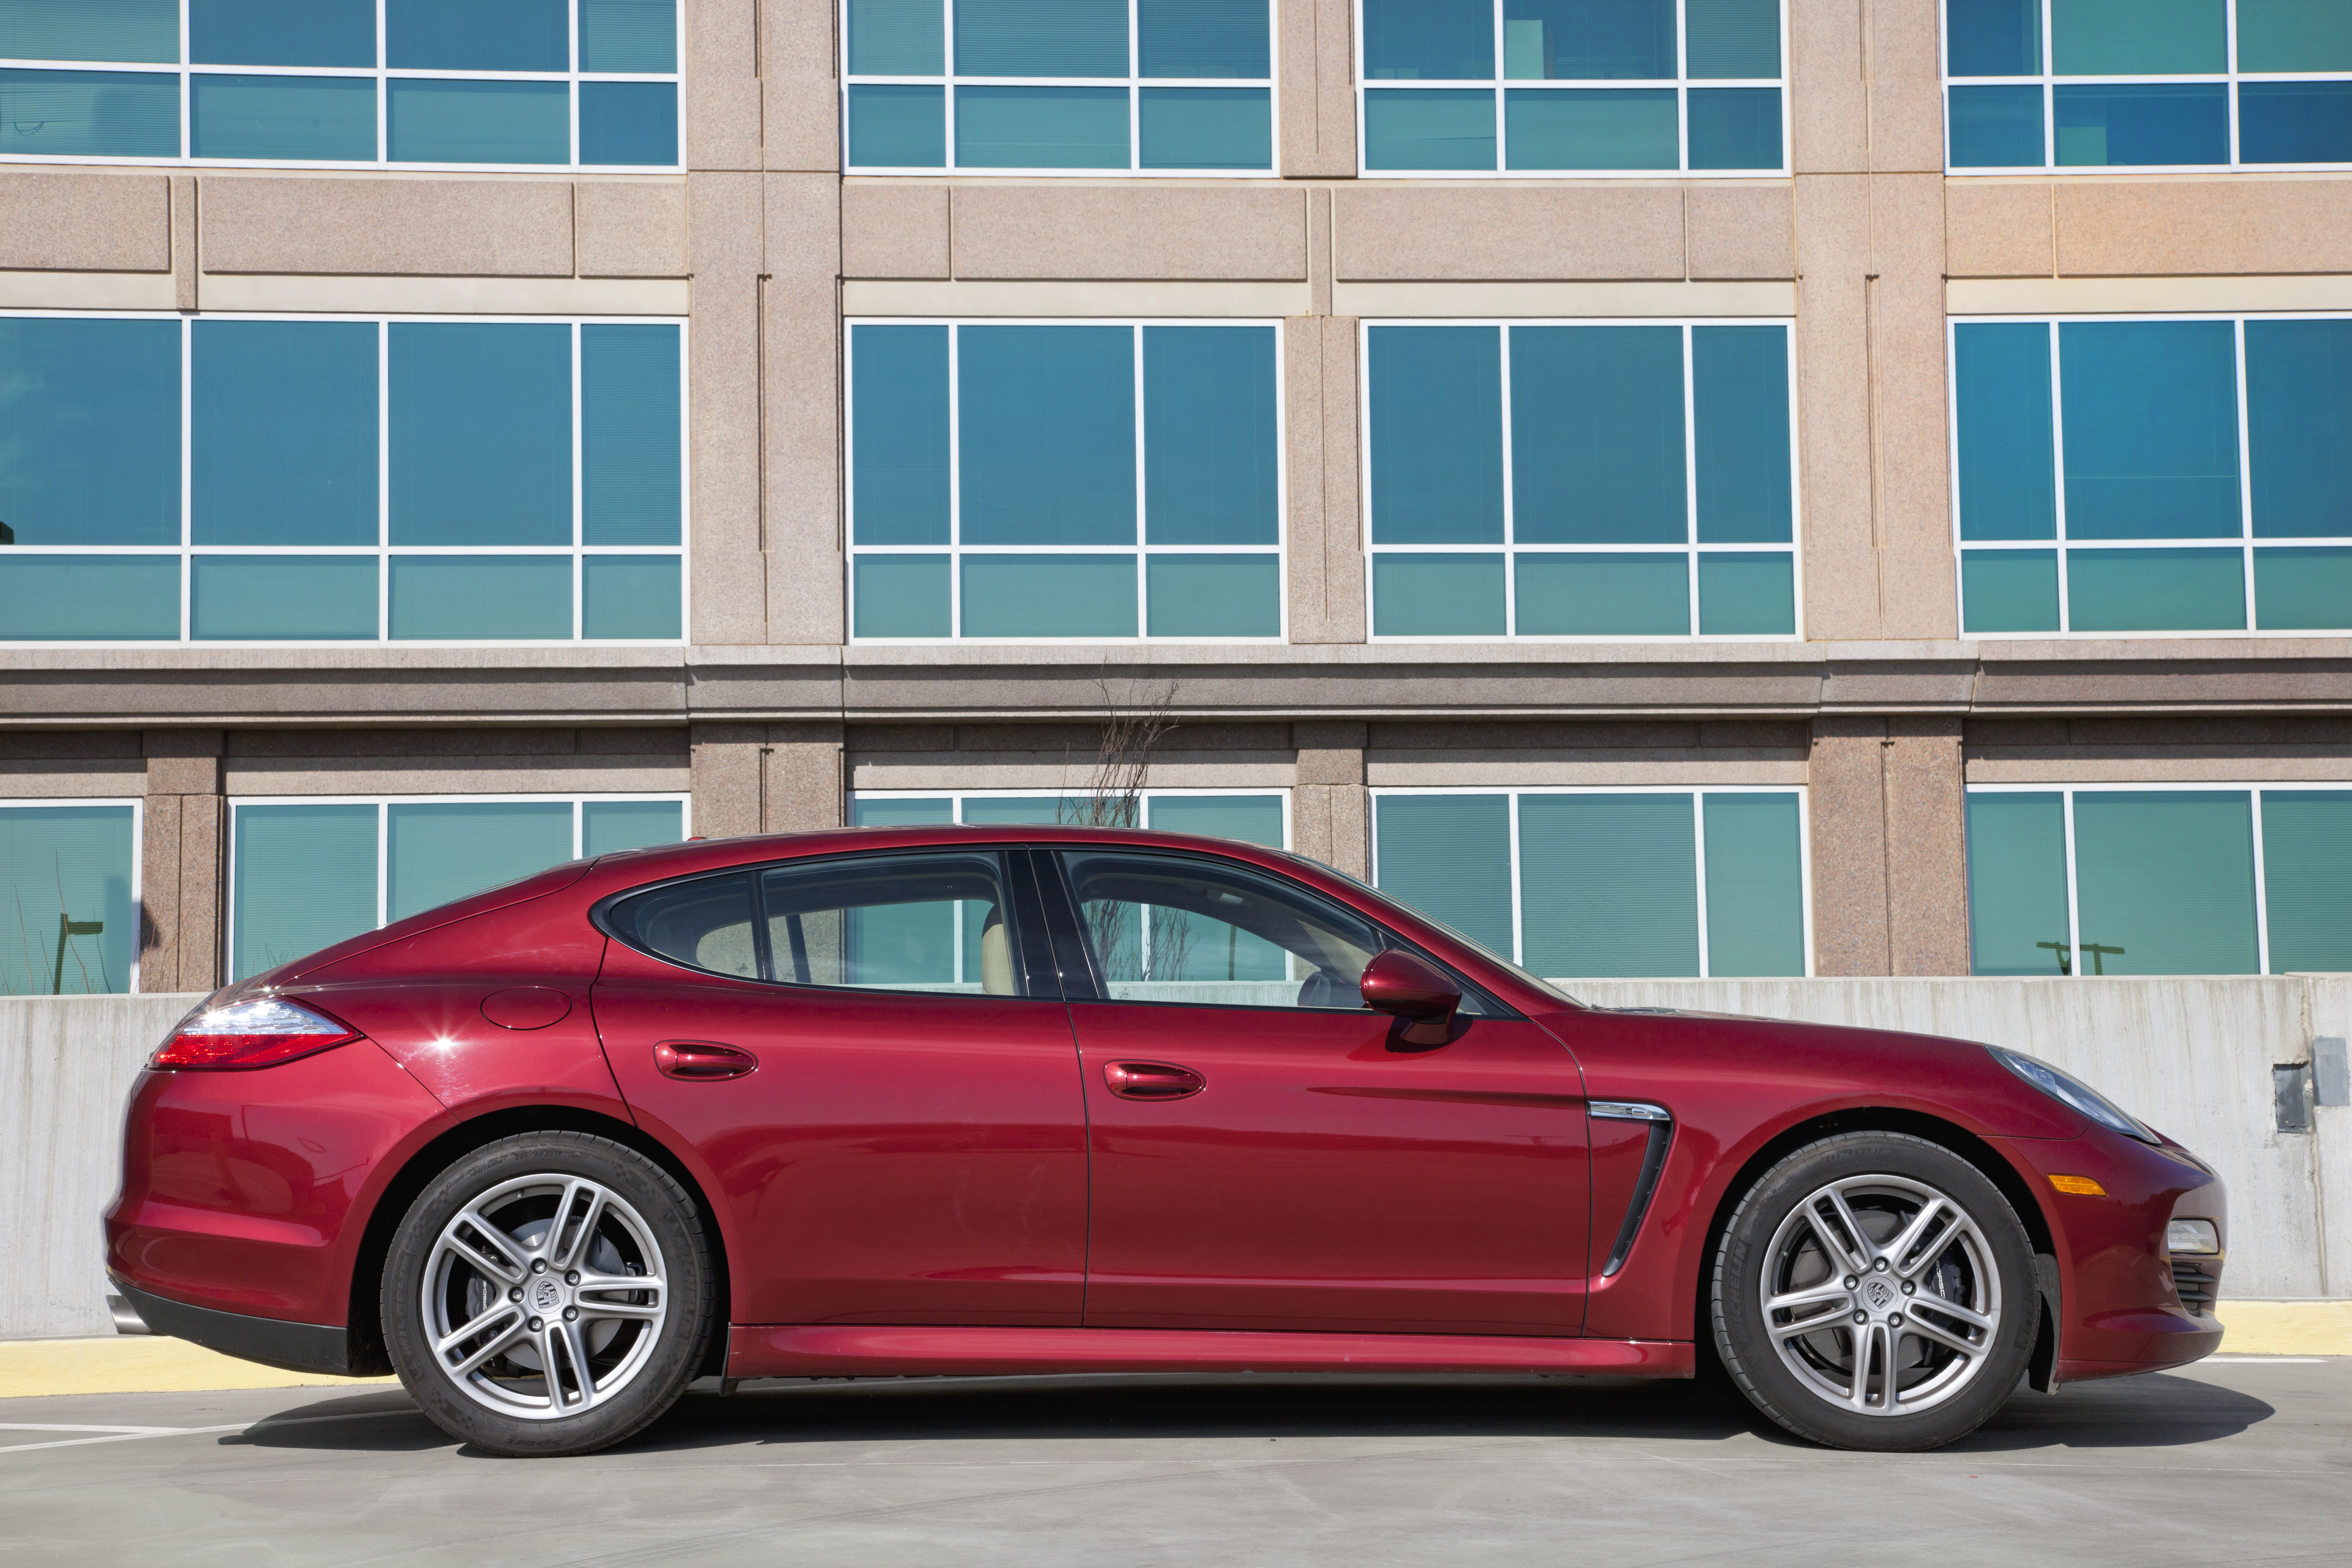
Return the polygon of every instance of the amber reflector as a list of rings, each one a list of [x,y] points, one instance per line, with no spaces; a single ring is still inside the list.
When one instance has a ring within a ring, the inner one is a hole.
[[[2081,1195],[2105,1195],[2104,1186],[2095,1179],[2080,1175],[2054,1174],[2049,1178],[2053,1185],[2060,1192]]]

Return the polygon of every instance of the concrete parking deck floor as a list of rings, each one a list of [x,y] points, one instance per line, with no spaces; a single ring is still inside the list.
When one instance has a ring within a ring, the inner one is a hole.
[[[396,1391],[274,1390],[0,1401],[0,1563],[158,1564],[796,1564],[1044,1565],[1518,1563],[1873,1565],[2327,1563],[2352,1563],[2352,1361],[2212,1361],[2185,1371],[2018,1397],[1969,1442],[1931,1456],[1865,1456],[1814,1449],[1761,1424],[1730,1396],[1692,1384],[1636,1385],[1519,1380],[1087,1379],[771,1385],[725,1398],[698,1392],[632,1445],[583,1460],[509,1462],[452,1444]]]

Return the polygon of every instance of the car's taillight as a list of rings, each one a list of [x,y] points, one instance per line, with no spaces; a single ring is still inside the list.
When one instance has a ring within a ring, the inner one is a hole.
[[[182,1022],[172,1036],[149,1059],[151,1068],[175,1069],[249,1069],[275,1065],[359,1039],[361,1036],[336,1020],[306,1006],[279,999],[254,999],[194,1014]]]

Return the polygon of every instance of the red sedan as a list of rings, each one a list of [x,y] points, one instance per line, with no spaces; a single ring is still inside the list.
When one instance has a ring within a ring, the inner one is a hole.
[[[1764,1414],[1806,1437],[1855,1449],[1927,1449],[1971,1432],[2016,1389],[2165,1368],[2209,1354],[2226,1220],[2221,1185],[2198,1159],[2046,1063],[1978,1043],[1654,1009],[1592,1008],[1328,867],[1234,842],[1131,831],[929,827],[697,842],[575,862],[400,921],[228,987],[181,1022],[130,1098],[122,1192],[105,1219],[110,1275],[151,1328],[268,1364],[337,1373],[398,1373],[422,1408],[452,1435],[509,1455],[583,1453],[644,1428],[694,1379],[1126,1371],[1494,1372],[1693,1376],[1704,1347]]]

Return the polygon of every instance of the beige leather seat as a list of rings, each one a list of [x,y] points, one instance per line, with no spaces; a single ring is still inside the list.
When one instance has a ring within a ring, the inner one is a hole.
[[[1016,994],[1008,935],[1003,917],[1002,907],[991,908],[984,921],[980,939],[980,962],[982,988],[984,994],[1011,996]]]

